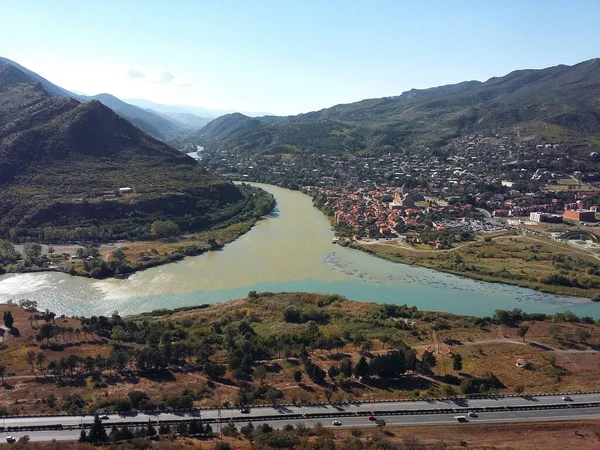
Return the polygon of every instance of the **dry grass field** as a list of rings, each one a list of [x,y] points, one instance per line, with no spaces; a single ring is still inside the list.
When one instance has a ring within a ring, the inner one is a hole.
[[[426,398],[458,393],[458,386],[450,386],[440,381],[443,375],[480,376],[491,370],[505,387],[496,389],[497,393],[514,393],[519,386],[527,393],[597,390],[600,365],[600,328],[598,324],[546,321],[530,321],[522,323],[530,328],[524,339],[518,336],[518,326],[495,325],[475,326],[472,318],[443,313],[425,312],[408,327],[398,327],[397,319],[380,319],[381,305],[339,299],[319,308],[315,305],[326,296],[297,293],[242,299],[202,308],[155,317],[143,315],[129,320],[154,321],[191,335],[211,328],[216,322],[250,318],[256,334],[264,339],[283,333],[302,333],[308,324],[286,323],[282,314],[290,306],[307,310],[318,309],[328,313],[330,320],[317,327],[324,336],[362,336],[371,343],[369,349],[348,341],[334,350],[309,349],[311,361],[326,371],[332,366],[338,366],[343,358],[350,358],[355,365],[363,355],[368,359],[388,352],[390,339],[398,339],[415,348],[419,357],[427,347],[434,351],[437,364],[429,375],[412,373],[395,380],[349,378],[340,383],[327,378],[324,383],[316,384],[304,373],[300,382],[294,381],[293,373],[303,366],[294,353],[285,358],[281,351],[273,353],[272,360],[260,362],[267,369],[262,383],[281,391],[280,402],[361,400],[392,398]],[[35,340],[41,323],[30,322],[28,313],[15,306],[1,305],[0,311],[11,311],[20,336],[6,335],[0,351],[5,371],[4,383],[0,387],[0,406],[12,414],[50,413],[62,410],[69,395],[78,394],[85,400],[85,410],[105,409],[134,390],[143,390],[156,403],[167,401],[169,397],[191,393],[195,406],[212,406],[217,402],[235,404],[240,386],[229,371],[219,380],[210,381],[202,371],[143,373],[121,373],[109,369],[93,376],[84,375],[59,382],[47,369],[48,363],[74,355],[81,357],[101,355],[107,357],[116,343],[95,334],[67,333],[53,338],[51,347]],[[76,330],[81,327],[80,319],[56,317],[56,325]],[[459,371],[454,371],[448,351],[462,354],[464,367]],[[216,363],[227,364],[227,352],[218,348],[212,358]],[[43,355],[43,365],[29,363],[26,356],[30,351]],[[126,347],[133,351],[145,348],[145,344],[127,343]],[[529,362],[527,369],[515,366],[520,359]],[[250,378],[250,383],[257,388],[260,382]],[[79,367],[74,373],[83,373]]]

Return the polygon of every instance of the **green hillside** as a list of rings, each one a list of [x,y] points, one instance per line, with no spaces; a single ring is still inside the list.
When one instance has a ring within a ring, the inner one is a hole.
[[[572,66],[558,66],[540,70],[519,70],[502,77],[492,78],[484,83],[472,81],[429,89],[408,91],[399,96],[365,100],[296,116],[283,118],[250,118],[239,114],[223,116],[209,123],[197,136],[199,142],[212,148],[257,153],[284,153],[299,152],[377,154],[427,147],[442,147],[455,138],[474,133],[486,134],[509,133],[515,134],[517,130],[536,138],[567,142],[574,140],[585,141],[597,147],[600,133],[600,59],[594,59]]]
[[[211,175],[193,159],[152,138],[99,102],[80,103],[75,99],[50,95],[41,84],[13,66],[0,62],[0,193],[0,238],[11,237],[18,240],[49,238],[56,241],[73,239],[74,229],[78,237],[100,240],[148,237],[151,223],[156,220],[174,220],[183,231],[201,228],[222,222],[242,213],[247,202],[238,188]],[[130,192],[120,192],[119,188],[131,188]]]

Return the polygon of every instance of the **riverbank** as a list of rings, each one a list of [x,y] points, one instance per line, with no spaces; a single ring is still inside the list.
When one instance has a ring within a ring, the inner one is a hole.
[[[256,223],[252,230],[230,244],[222,251],[210,251],[200,256],[138,272],[125,279],[96,280],[82,277],[74,277],[61,273],[13,274],[0,276],[0,301],[17,301],[24,298],[37,300],[42,309],[48,308],[60,314],[90,316],[110,313],[117,310],[123,314],[134,314],[161,308],[172,308],[214,303],[242,297],[252,290],[278,292],[305,292],[337,294],[358,300],[385,303],[414,305],[422,309],[475,315],[480,317],[491,316],[496,309],[510,310],[518,308],[524,311],[552,314],[569,310],[580,316],[600,317],[600,304],[580,297],[552,295],[508,285],[486,283],[412,265],[400,264],[353,249],[331,244],[334,234],[326,217],[312,205],[311,198],[299,192],[266,185],[256,185],[277,198],[277,207],[267,218]]]
[[[560,243],[526,235],[488,237],[480,236],[474,241],[449,250],[423,250],[385,241],[370,243],[353,242],[350,247],[396,262],[421,266],[443,272],[487,282],[508,284],[552,294],[575,296],[600,301],[600,276],[598,264],[591,256],[583,255],[571,247]]]
[[[506,284],[551,294],[573,296],[600,301],[600,265],[597,257],[572,246],[530,235],[515,235],[504,232],[495,233],[477,234],[474,241],[460,243],[450,249],[421,248],[399,239],[358,240],[337,229],[335,218],[317,204],[313,201],[313,205],[325,215],[331,224],[339,244],[398,263],[414,265],[480,281]]]
[[[91,244],[83,245],[58,243],[54,245],[49,243],[41,244],[34,255],[26,248],[26,244],[14,246],[16,251],[23,255],[23,259],[0,268],[0,273],[10,273],[61,272],[71,275],[100,279],[113,277],[124,278],[136,272],[182,260],[188,256],[195,256],[220,249],[246,233],[263,217],[274,209],[276,202],[272,195],[260,190],[261,195],[256,196],[255,188],[246,186],[253,191],[246,194],[246,202],[238,213],[226,220],[202,231],[151,241],[122,241],[105,243],[97,246]]]

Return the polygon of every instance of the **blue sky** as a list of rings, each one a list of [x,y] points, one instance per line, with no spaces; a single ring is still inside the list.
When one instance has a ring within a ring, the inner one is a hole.
[[[89,94],[108,92],[121,98],[142,98],[166,104],[184,104],[215,109],[295,114],[368,98],[396,95],[411,88],[424,88],[474,79],[483,80],[523,68],[541,68],[558,64],[571,64],[600,56],[600,1],[590,0],[480,0],[476,1],[436,0],[301,0],[0,0],[0,54],[25,66],[65,88]]]

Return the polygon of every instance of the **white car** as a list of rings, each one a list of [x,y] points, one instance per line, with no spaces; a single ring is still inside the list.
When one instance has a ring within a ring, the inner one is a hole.
[[[570,396],[563,396],[562,399],[564,401],[572,401],[572,400]]]
[[[335,421],[332,421],[332,425],[336,426],[340,426],[343,424],[339,421],[337,420],[333,420]]]
[[[477,417],[477,415],[474,411],[470,411],[468,414],[469,417]]]
[[[109,418],[109,416],[107,415],[104,415],[100,416],[100,419],[103,420],[108,420]]]
[[[11,437],[10,435],[6,437],[6,442],[8,443],[12,443],[16,442],[16,440],[12,435]]]

